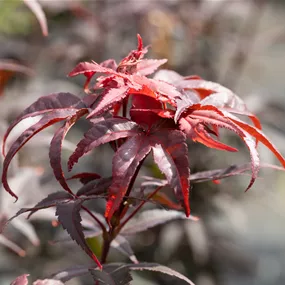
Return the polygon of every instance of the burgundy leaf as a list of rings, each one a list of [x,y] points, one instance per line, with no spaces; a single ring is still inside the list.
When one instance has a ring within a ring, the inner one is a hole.
[[[72,278],[85,275],[89,273],[89,269],[91,268],[95,268],[97,267],[93,265],[95,264],[88,264],[86,265],[79,265],[69,268],[67,268],[52,275],[51,278],[62,281],[62,282],[66,282],[72,279]]]
[[[180,128],[192,141],[201,143],[208,147],[213,148],[220,150],[224,150],[234,152],[238,151],[237,149],[220,142],[216,140],[212,137],[210,135],[206,128],[206,126],[201,123],[197,123],[197,121],[193,121],[190,119],[186,118],[182,118],[179,120]]]
[[[217,109],[216,111],[214,106],[202,106],[206,108],[209,108],[209,110],[203,109],[199,110],[195,110],[190,116],[195,119],[199,119],[199,121],[219,127],[226,128],[238,134],[245,143],[248,148],[250,152],[251,159],[252,165],[252,176],[249,184],[246,190],[250,189],[254,182],[257,176],[259,170],[260,164],[259,156],[255,146],[257,145],[249,133],[242,128],[235,124],[232,119],[225,117],[223,113]],[[256,128],[251,127],[254,129]]]
[[[71,237],[96,263],[101,270],[102,266],[97,258],[88,246],[85,240],[81,223],[82,218],[81,220],[80,212],[82,201],[80,200],[76,200],[78,201],[71,201],[67,203],[57,204],[56,210],[56,214],[58,217],[59,222],[61,223],[64,229],[68,232]]]
[[[28,7],[29,7],[36,17],[41,27],[42,32],[44,36],[48,36],[48,29],[47,20],[44,12],[41,6],[37,0],[23,0]]]
[[[188,217],[190,214],[189,198],[190,178],[190,172],[188,158],[188,151],[187,146],[185,140],[185,135],[181,131],[175,130],[171,131],[167,130],[155,134],[156,139],[155,144],[152,148],[153,152],[154,160],[163,174],[165,174],[167,180],[169,184],[173,189],[178,199],[184,207],[185,212]]]
[[[72,108],[84,108],[85,106],[80,99],[74,95],[70,93],[56,93],[45,96],[41,97],[22,112],[14,121],[9,127],[6,132],[3,139],[2,153],[5,154],[5,146],[6,140],[11,131],[18,123],[26,118],[41,115],[45,113],[57,110]]]
[[[178,272],[168,267],[164,266],[154,263],[138,263],[140,264],[129,265],[130,270],[134,270],[134,271],[138,270],[142,271],[145,270],[158,272],[172,276],[182,280],[186,282],[191,285],[196,285],[186,277]]]
[[[68,169],[71,170],[74,164],[78,162],[78,159],[90,151],[94,148],[102,144],[122,138],[135,135],[138,131],[138,125],[128,119],[116,117],[117,118],[111,118],[103,119],[99,121],[89,130],[85,133],[84,138],[78,144],[76,149],[69,159],[68,164]]]
[[[108,220],[110,220],[114,213],[118,208],[123,198],[127,191],[133,177],[139,165],[148,154],[150,152],[151,148],[148,136],[146,136],[142,133],[135,136],[127,140],[118,150],[115,154],[113,158],[113,168],[112,172],[113,176],[113,182],[109,190],[109,199],[107,203],[106,208],[105,215]]]
[[[66,135],[69,130],[80,117],[87,113],[87,109],[82,109],[78,111],[77,111],[75,115],[73,115],[65,122],[64,126],[58,129],[54,135],[52,140],[51,140],[49,152],[50,164],[53,170],[54,174],[55,177],[63,188],[64,189],[68,192],[72,194],[72,192],[66,182],[66,179],[63,172],[61,162],[61,158],[62,144],[64,139]]]
[[[172,201],[165,193],[161,192],[157,192],[153,197],[152,195],[151,201],[153,201],[161,205],[168,207],[170,209],[177,210],[181,210],[182,208],[183,207],[179,204]]]
[[[189,218],[186,218],[184,213],[179,211],[173,210],[152,209],[154,210],[148,210],[144,211],[137,216],[132,219],[127,223],[125,227],[122,228],[121,234],[124,235],[130,235],[147,230],[148,229],[167,222],[178,219],[187,219],[191,220],[196,221],[199,219],[191,215]]]
[[[28,278],[26,278],[30,275],[28,274],[24,274],[20,276],[19,276],[13,281],[12,281],[10,285],[28,285]]]
[[[123,73],[117,72],[110,68],[107,68],[94,62],[91,63],[87,62],[83,62],[81,63],[80,63],[70,72],[68,76],[72,77],[77,75],[84,74],[87,78],[84,88],[86,90],[90,81],[92,77],[95,73],[101,73],[113,75],[117,76],[117,77],[125,79],[128,86],[133,88],[136,89],[140,89],[141,85],[138,84],[133,81],[130,76]]]
[[[251,164],[247,163],[246,164],[236,165],[232,165],[226,168],[222,169],[218,169],[198,172],[190,175],[190,179],[192,183],[197,183],[214,180],[221,179],[241,174],[251,169]]]
[[[128,267],[124,266],[120,266],[119,264],[116,266],[110,266],[108,265],[103,267],[104,269],[105,270],[101,271],[97,269],[91,269],[89,270],[93,278],[96,282],[100,282],[100,284],[113,285],[131,285],[130,281],[134,280],[130,274],[130,271]]]
[[[144,76],[134,75],[132,75],[132,77],[133,81],[142,86],[143,85],[147,86],[150,89],[157,94],[158,98],[161,102],[168,102],[173,104],[175,102],[176,98],[180,98],[182,96],[180,92],[176,89],[176,87],[166,82],[152,79]]]
[[[101,176],[100,175],[96,173],[82,172],[83,173],[79,173],[72,176],[67,179],[67,180],[78,179],[79,179],[79,180],[82,184],[86,184],[91,181],[101,178]]]
[[[96,269],[90,269],[89,271],[91,274],[95,282],[95,284],[98,283],[104,285],[119,285],[110,274],[104,271]],[[124,285],[126,285],[125,283]]]
[[[154,59],[146,59],[139,61],[137,65],[137,69],[136,71],[139,75],[146,76],[152,74],[156,69],[162,65],[167,62],[167,59],[156,60]]]
[[[65,119],[70,116],[74,115],[78,111],[75,109],[64,109],[62,110],[55,110],[54,112],[44,115],[40,121],[30,127],[26,130],[14,141],[7,154],[3,163],[2,183],[6,191],[10,193],[13,197],[18,198],[13,192],[10,188],[7,179],[7,174],[8,168],[12,159],[19,150],[36,134],[49,126]]]
[[[191,285],[195,285],[190,280],[181,274],[165,266],[155,263],[142,263],[134,264],[114,263],[110,263],[103,266],[103,270],[108,273],[115,272],[116,269],[122,270],[123,268],[127,268],[132,271],[141,270],[139,271],[145,270],[159,272],[178,278],[186,282]],[[61,280],[63,283],[75,277],[85,275],[92,271],[96,268],[91,265],[84,265],[82,266],[77,266],[72,268],[68,268],[53,275],[53,278],[57,280]],[[117,277],[116,280],[120,280]]]
[[[130,111],[130,115],[131,119],[140,125],[144,126],[148,129],[150,129],[152,125],[156,123],[160,118],[157,113],[153,112],[153,109],[157,109],[162,112],[163,112],[162,105],[161,103],[153,98],[139,95],[133,95],[132,102],[132,107]]]
[[[200,100],[198,94],[194,91],[189,90],[185,91],[181,91],[182,95],[181,97],[176,99],[177,108],[175,114],[174,119],[177,124],[178,119],[180,118],[181,114],[194,104],[197,104]]]
[[[102,95],[101,99],[96,106],[94,110],[93,109],[87,117],[88,118],[89,118],[93,116],[96,116],[104,112],[109,108],[115,104],[115,103],[120,102],[125,98],[128,94],[129,87],[125,86],[123,86],[119,88],[112,88],[108,90],[103,94]]]
[[[112,182],[112,177],[108,177],[106,178],[102,178],[91,181],[82,186],[78,191],[76,195],[79,196],[86,195],[84,196],[97,195],[101,195],[107,193],[107,190],[110,186]]]
[[[240,127],[238,128],[244,130],[247,132],[252,136],[262,143],[273,153],[283,166],[284,168],[285,166],[285,160],[281,153],[277,150],[277,149],[261,131],[239,120],[230,118],[232,122],[233,122]]]
[[[112,247],[117,249],[118,250],[123,254],[129,258],[133,263],[137,264],[138,262],[138,261],[131,247],[129,242],[121,235],[119,235],[112,241],[111,245]]]
[[[32,215],[39,210],[51,207],[56,206],[57,203],[60,203],[68,201],[72,199],[73,198],[69,193],[61,191],[60,191],[49,194],[46,198],[45,198],[35,205],[34,207],[30,208],[23,208],[18,211],[14,216],[9,219],[7,223],[8,223],[20,215],[27,212],[31,212],[30,213],[28,217],[29,219],[31,215]]]

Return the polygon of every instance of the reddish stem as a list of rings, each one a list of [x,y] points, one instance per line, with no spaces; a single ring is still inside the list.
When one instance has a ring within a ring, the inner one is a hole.
[[[165,186],[159,186],[150,194],[149,194],[147,198],[141,202],[138,206],[119,226],[117,230],[117,233],[119,233],[124,226],[131,220],[144,205],[147,202],[162,188]]]

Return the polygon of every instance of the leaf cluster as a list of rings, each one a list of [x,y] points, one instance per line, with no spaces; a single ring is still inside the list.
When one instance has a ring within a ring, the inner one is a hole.
[[[257,177],[260,166],[257,144],[261,143],[271,150],[285,168],[285,161],[283,157],[261,130],[261,125],[257,117],[248,111],[243,101],[230,90],[216,83],[207,81],[197,76],[182,76],[170,70],[159,70],[151,79],[150,77],[166,60],[144,59],[149,47],[144,47],[141,38],[138,34],[138,49],[131,51],[118,65],[112,58],[99,64],[93,61],[80,63],[69,73],[70,77],[81,75],[86,77],[84,88],[86,94],[82,99],[68,92],[51,94],[40,98],[20,114],[8,129],[4,137],[2,151],[5,156],[2,178],[3,186],[14,198],[19,199],[10,187],[7,176],[10,163],[14,156],[33,136],[55,123],[62,122],[51,140],[49,152],[50,164],[55,177],[64,191],[55,192],[44,199],[32,208],[22,209],[16,216],[25,212],[32,214],[41,209],[55,207],[58,220],[71,237],[94,260],[101,271],[93,268],[89,270],[93,277],[104,284],[128,284],[131,280],[129,270],[148,270],[161,271],[171,275],[172,270],[156,265],[104,265],[111,245],[116,247],[135,263],[137,262],[124,235],[137,233],[148,228],[175,218],[181,218],[182,213],[175,211],[163,211],[143,212],[136,220],[134,217],[146,202],[155,201],[174,209],[184,208],[186,217],[190,217],[189,191],[191,181],[215,180],[240,173],[248,169],[248,164],[241,167],[232,166],[226,169],[190,175],[187,139],[218,150],[237,152],[236,148],[221,142],[219,132],[220,128],[229,130],[238,135],[249,150],[251,161],[251,178],[246,190],[250,189]],[[84,185],[76,191],[70,188],[62,167],[61,156],[62,142],[70,129],[80,118],[85,118],[91,126],[68,159],[68,170],[71,171],[79,159],[100,145],[109,144],[114,152],[112,163],[112,177],[102,177],[96,173],[80,173],[68,179],[79,179]],[[133,191],[135,182],[145,158],[151,154],[154,162],[165,176],[165,180],[146,179],[141,186],[141,190],[139,195]],[[104,242],[100,262],[86,243],[87,233],[83,227],[82,212],[87,213],[97,225],[92,228],[93,236],[102,235]],[[6,154],[6,141],[10,133],[17,124],[24,119],[37,116],[41,119],[24,131],[12,144]],[[83,203],[95,199],[102,199],[106,201],[104,217],[89,210]],[[168,184],[172,188],[179,204],[174,203],[159,190]],[[125,283],[117,283],[117,274],[122,275]],[[241,120],[239,116],[250,118],[251,123]],[[181,278],[190,284],[190,280]]]

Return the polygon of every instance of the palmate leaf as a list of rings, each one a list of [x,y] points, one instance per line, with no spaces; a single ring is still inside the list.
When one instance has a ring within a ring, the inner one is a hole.
[[[83,139],[79,142],[76,149],[69,159],[68,164],[68,169],[71,170],[80,157],[86,154],[94,148],[100,145],[122,138],[133,136],[138,132],[139,127],[136,123],[124,118],[117,117],[113,118],[104,118],[95,123],[93,127],[86,132]]]
[[[195,101],[202,106],[212,106],[216,107],[220,109],[224,109],[237,114],[248,116],[252,121],[257,128],[261,129],[261,125],[259,120],[256,116],[249,112],[243,100],[227,88],[217,83],[200,79],[192,79],[188,80],[182,79],[184,80],[178,81],[176,86],[185,90],[190,91],[195,91],[200,97],[200,102]],[[176,122],[178,117],[187,107],[192,107],[190,106],[194,104],[190,102],[184,94],[177,100],[177,112],[175,118]]]
[[[185,142],[185,136],[181,131],[175,130],[166,130],[155,131],[151,134],[140,133],[127,140],[118,150],[114,156],[113,161],[113,182],[109,190],[109,197],[106,208],[105,215],[109,221],[117,209],[127,191],[139,165],[152,149],[153,151],[154,160],[160,169],[165,175],[170,185],[173,189],[178,199],[184,207],[185,212],[188,217],[190,213],[189,198],[189,189],[190,185],[189,181],[190,173],[188,162],[188,157],[187,146]]]
[[[154,135],[155,139],[154,144],[155,144],[152,148],[154,160],[157,165],[161,171],[166,177],[169,184],[173,189],[176,196],[183,206],[187,217],[190,215],[189,197],[190,179],[190,172],[188,158],[188,149],[185,141],[186,137],[183,132],[176,130],[166,130],[158,132]]]
[[[81,205],[83,202],[82,200],[79,200],[75,201],[71,201],[67,203],[65,203],[57,204],[56,209],[56,214],[58,217],[59,222],[60,222],[63,227],[69,234],[74,241],[95,261],[99,268],[102,268],[102,266],[97,258],[88,246],[85,240],[81,223],[81,218],[80,213]]]
[[[41,97],[22,112],[14,121],[9,127],[6,132],[3,138],[2,153],[5,154],[5,150],[6,142],[7,138],[12,130],[18,123],[26,118],[30,117],[34,117],[40,115],[42,115],[48,112],[65,109],[78,109],[86,107],[84,103],[76,96],[70,93],[56,93]]]
[[[216,109],[214,112],[204,110],[196,111],[191,114],[191,117],[199,119],[205,123],[211,124],[215,125],[219,127],[227,128],[236,133],[242,138],[248,148],[250,152],[252,164],[252,177],[249,185],[246,190],[247,190],[251,187],[255,180],[259,171],[260,163],[257,150],[255,141],[252,139],[254,138],[262,143],[271,150],[283,166],[285,166],[285,160],[275,147],[258,128],[251,126],[248,124],[243,122],[236,117],[232,115],[227,112],[222,112]],[[209,106],[204,106],[201,108],[209,108]],[[210,107],[214,110],[215,107]]]
[[[69,193],[61,191],[59,191],[50,194],[42,200],[35,205],[34,207],[30,208],[23,208],[17,212],[14,216],[9,219],[8,222],[12,221],[15,218],[24,213],[29,212],[28,218],[32,217],[30,216],[32,215],[39,210],[56,206],[57,203],[67,202],[73,198]]]
[[[139,133],[129,139],[118,149],[113,158],[113,168],[112,172],[113,180],[112,184],[109,190],[109,198],[106,207],[105,215],[108,220],[110,220],[114,213],[118,208],[134,176],[139,165],[148,154],[151,150],[150,142],[148,136],[145,136],[144,133]]]
[[[86,195],[84,196],[97,195],[101,195],[107,193],[107,190],[110,186],[112,182],[112,177],[107,177],[105,178],[101,178],[91,181],[90,181],[84,185],[78,190],[76,195],[79,196]]]
[[[147,230],[148,229],[167,222],[178,219],[184,219],[188,220],[197,221],[198,219],[199,218],[192,216],[186,217],[184,216],[186,215],[179,211],[174,210],[152,209],[153,210],[148,210],[144,211],[141,213],[136,217],[135,217],[127,223],[125,227],[122,228],[121,234],[124,235],[130,235]]]
[[[129,285],[130,283],[133,279],[130,273],[130,271],[128,267],[124,266],[119,266],[114,268],[114,266],[110,266],[106,265],[103,271],[101,271],[97,269],[91,269],[89,270],[94,280],[95,281],[99,283],[101,285],[105,284],[106,285]]]
[[[68,117],[76,114],[77,110],[75,109],[64,109],[62,110],[56,110],[53,112],[46,114],[35,124],[30,127],[26,130],[14,141],[9,150],[4,160],[3,165],[2,182],[5,189],[8,192],[17,199],[17,195],[12,191],[9,185],[7,180],[7,176],[8,168],[12,159],[19,150],[36,134],[47,127],[60,121],[64,120]]]
[[[119,88],[112,88],[105,91],[104,92],[104,93],[100,95],[100,99],[97,105],[96,106],[90,113],[87,117],[88,118],[99,115],[107,110],[116,103],[122,101],[128,94],[128,92],[130,88],[127,86],[123,86]]]
[[[135,82],[141,86],[146,86],[148,90],[149,89],[153,91],[159,101],[162,103],[162,102],[174,104],[176,99],[181,97],[182,95],[175,86],[166,82],[162,81],[156,80],[135,74],[130,76],[134,82]],[[141,87],[138,92],[143,95],[150,96],[149,92],[145,93],[141,92],[144,90]]]
[[[58,129],[55,133],[52,140],[51,140],[49,152],[50,164],[53,170],[55,178],[57,179],[60,184],[67,192],[72,193],[71,189],[69,187],[66,182],[66,179],[63,172],[61,162],[61,156],[62,144],[65,137],[70,128],[71,128],[78,119],[88,112],[86,108],[77,111],[74,115],[70,116],[63,126]]]
[[[168,267],[154,263],[148,263],[144,262],[146,263],[142,263],[131,265],[128,266],[130,270],[137,271],[137,270],[142,271],[146,270],[149,271],[159,272],[167,275],[175,277],[186,282],[186,283],[191,285],[195,285],[193,282],[183,275],[176,271]]]
[[[149,263],[145,262],[143,263],[133,264],[115,263],[111,263],[103,266],[104,275],[100,275],[101,281],[106,282],[104,279],[105,274],[107,274],[109,278],[111,274],[116,272],[119,274],[123,273],[123,277],[125,272],[124,268],[128,268],[129,271],[141,271],[145,270],[149,271],[158,272],[177,278],[186,282],[187,284],[194,285],[194,283],[186,277],[178,272],[168,267],[155,263]],[[66,282],[73,278],[77,276],[81,276],[90,273],[96,278],[98,278],[97,271],[96,267],[89,265],[85,265],[66,269],[57,273],[52,276],[53,279],[63,281],[61,282]],[[120,280],[116,276],[115,281],[112,277],[111,282]],[[125,283],[119,283],[120,285]],[[94,281],[99,281],[98,279]]]
[[[194,123],[198,121],[198,122],[215,126],[221,128],[225,128],[230,130],[238,134],[240,138],[244,141],[250,152],[251,159],[252,165],[252,176],[248,186],[246,189],[247,190],[252,186],[257,176],[259,170],[259,166],[260,162],[258,153],[256,149],[256,143],[248,133],[242,129],[238,127],[221,112],[213,106],[202,106],[202,107],[191,112],[187,118],[190,122],[192,119]],[[185,126],[181,125],[180,127],[185,130]],[[203,143],[203,141],[199,141]],[[208,147],[207,143],[205,143]]]
[[[83,74],[87,79],[84,85],[84,90],[87,91],[88,89],[88,85],[92,77],[97,73],[102,73],[112,75],[119,78],[125,79],[126,86],[136,89],[140,89],[141,87],[142,86],[134,82],[130,76],[121,72],[114,71],[113,69],[105,67],[94,62],[90,63],[91,62],[81,62],[67,75],[71,77]]]
[[[66,179],[68,180],[79,179],[79,180],[82,184],[86,184],[91,181],[101,178],[101,176],[100,175],[96,173],[86,172],[83,172],[76,174]]]

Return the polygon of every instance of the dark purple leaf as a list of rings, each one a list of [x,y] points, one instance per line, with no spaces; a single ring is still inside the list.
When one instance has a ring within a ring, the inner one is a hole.
[[[18,123],[26,118],[41,115],[45,113],[57,110],[78,108],[83,108],[86,106],[82,103],[81,99],[70,93],[56,93],[45,96],[41,97],[22,112],[14,121],[9,127],[6,132],[3,138],[3,144],[2,149],[3,155],[5,152],[5,146],[6,140],[8,136],[11,131]]]
[[[82,276],[88,274],[90,268],[94,268],[95,270],[96,266],[93,264],[89,264],[87,265],[78,265],[58,272],[52,275],[51,278],[62,281],[62,282],[66,282],[70,280],[75,277]]]
[[[18,211],[14,216],[10,218],[7,222],[8,223],[20,215],[27,212],[30,212],[28,218],[32,215],[39,210],[55,206],[58,203],[66,202],[74,198],[69,194],[69,193],[61,191],[57,192],[55,192],[50,194],[45,198],[35,205],[34,207],[30,208],[23,208]]]
[[[172,276],[182,280],[186,282],[191,285],[196,285],[186,277],[178,272],[168,267],[164,266],[154,263],[140,263],[138,264],[130,265],[126,265],[130,268],[128,269],[136,271],[138,270],[142,271],[145,270],[158,272]]]
[[[112,182],[112,177],[108,177],[106,178],[102,178],[91,181],[82,186],[78,191],[76,195],[78,196],[87,195],[85,196],[94,195],[101,195],[107,193],[107,190],[110,186]]]
[[[178,278],[186,282],[191,285],[195,285],[190,280],[181,274],[165,266],[155,263],[145,263],[133,264],[115,263],[111,263],[103,266],[104,272],[111,273],[115,274],[116,271],[124,272],[122,268],[127,268],[132,271],[133,269],[134,271],[141,270],[139,271],[145,270],[159,272]],[[66,269],[57,273],[52,276],[53,279],[60,280],[63,282],[65,282],[77,276],[87,275],[91,271],[95,271],[96,267],[91,265],[84,265]]]
[[[78,179],[79,179],[79,181],[83,184],[87,184],[87,183],[100,178],[102,177],[98,174],[96,173],[82,172],[84,173],[79,173],[72,176],[68,178],[67,179],[67,180]]]
[[[167,130],[155,134],[154,137],[155,137],[154,146],[152,146],[154,160],[163,174],[165,175],[169,185],[173,188],[178,200],[183,206],[187,217],[190,215],[189,197],[190,179],[190,171],[188,159],[188,152],[187,145],[185,141],[186,137],[181,131],[175,130],[171,131]]]
[[[115,267],[116,266],[108,266],[108,265],[102,268],[104,268],[103,272],[97,269],[91,269],[89,270],[93,278],[96,282],[101,282],[98,284],[113,285],[129,285],[130,283],[133,279],[131,275],[130,276],[130,271],[128,267],[122,265],[122,266],[119,265]]]
[[[79,200],[75,201],[71,201],[67,203],[57,204],[56,209],[56,214],[58,217],[59,222],[60,222],[64,229],[68,232],[71,237],[95,262],[98,266],[100,268],[102,268],[102,266],[97,258],[88,246],[85,240],[81,223],[81,218],[80,213],[81,205],[83,201]]]
[[[191,215],[191,216],[187,218],[183,212],[172,210],[152,209],[154,210],[147,210],[142,212],[136,217],[135,217],[128,222],[125,227],[123,227],[121,232],[119,232],[123,235],[130,235],[147,230],[148,229],[167,222],[170,221],[178,219],[183,219],[196,221],[199,219],[198,218]]]
[[[127,140],[118,150],[115,154],[113,158],[113,171],[112,169],[113,182],[109,190],[109,197],[105,213],[106,218],[110,220],[114,213],[118,208],[124,196],[139,165],[148,154],[150,152],[151,148],[149,137],[141,133]]]
[[[74,164],[77,163],[78,159],[90,151],[94,148],[102,144],[104,144],[117,139],[135,135],[138,130],[138,125],[128,119],[116,117],[118,118],[111,118],[103,119],[99,121],[90,129],[85,133],[84,138],[78,144],[76,149],[69,159],[68,164],[68,169],[71,170]]]
[[[26,130],[14,141],[7,154],[3,163],[2,183],[6,191],[10,193],[13,197],[18,198],[13,192],[10,188],[7,180],[7,176],[8,168],[12,159],[19,150],[36,134],[49,126],[65,119],[70,116],[74,115],[78,111],[75,109],[64,109],[62,110],[55,110],[54,112],[44,115],[40,121],[30,127]]]
[[[51,140],[49,152],[50,164],[53,170],[55,178],[57,179],[60,184],[67,192],[72,193],[72,192],[67,183],[62,169],[61,160],[62,144],[64,139],[66,135],[69,130],[80,117],[87,113],[87,109],[80,109],[80,110],[76,112],[76,114],[68,118],[63,127],[59,128],[54,135],[52,140]]]

